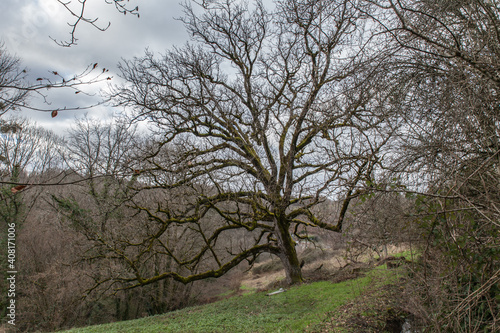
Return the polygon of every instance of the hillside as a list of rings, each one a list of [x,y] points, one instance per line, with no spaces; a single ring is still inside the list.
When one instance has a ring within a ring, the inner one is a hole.
[[[400,332],[406,314],[398,310],[397,300],[394,296],[395,283],[404,276],[404,269],[387,269],[387,265],[371,266],[363,272],[356,268],[358,277],[335,283],[331,281],[318,281],[291,287],[283,293],[267,296],[270,291],[249,292],[201,306],[190,307],[185,309],[160,315],[134,320],[74,329],[64,332],[69,333],[78,333],[187,332],[346,332],[374,331]]]

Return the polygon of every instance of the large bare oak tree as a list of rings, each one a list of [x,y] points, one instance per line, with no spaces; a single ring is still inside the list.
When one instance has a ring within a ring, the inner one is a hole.
[[[127,258],[134,272],[129,278],[120,280],[128,287],[143,285],[170,277],[185,283],[209,277],[218,277],[245,260],[252,262],[261,252],[276,254],[284,264],[288,284],[303,280],[294,240],[301,237],[300,231],[310,228],[321,228],[341,233],[343,219],[351,199],[357,195],[363,186],[370,183],[394,127],[390,122],[391,100],[397,93],[397,85],[390,88],[391,76],[385,69],[390,50],[380,53],[376,35],[371,33],[357,1],[276,1],[276,8],[270,13],[260,1],[250,6],[237,1],[205,2],[196,7],[186,4],[183,22],[192,36],[191,43],[168,51],[159,59],[149,52],[142,58],[121,64],[122,75],[129,83],[115,91],[120,104],[134,108],[137,119],[147,119],[156,131],[158,144],[145,154],[140,178],[144,189],[182,190],[190,196],[185,202],[159,202],[157,206],[141,207],[156,224],[154,233],[140,245],[144,250],[135,258]],[[176,256],[167,244],[161,244],[163,255],[173,256],[180,266],[205,268],[187,277],[173,271],[140,274],[139,263],[167,231],[180,226],[190,229],[189,237],[197,243],[197,252],[190,256]],[[327,221],[314,208],[327,199],[340,201],[337,219]],[[236,246],[228,241],[236,230],[247,234],[244,242]],[[214,215],[221,221],[215,224]]]

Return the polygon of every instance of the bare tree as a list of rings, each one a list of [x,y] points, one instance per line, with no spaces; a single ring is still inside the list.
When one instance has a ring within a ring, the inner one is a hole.
[[[135,180],[129,178],[134,145],[136,145],[135,128],[129,124],[122,122],[115,122],[104,124],[94,119],[84,118],[76,122],[75,128],[71,129],[68,134],[69,139],[61,149],[61,154],[67,168],[80,182],[76,183],[75,189],[80,187],[81,191],[76,191],[73,196],[54,198],[64,214],[64,209],[69,212],[74,227],[81,232],[90,240],[103,243],[103,245],[114,237],[108,225],[122,218],[126,218],[122,210],[126,210],[125,204],[134,195],[127,185]]]
[[[32,206],[37,195],[28,195],[26,200],[21,199],[26,196],[23,193],[27,191],[39,193],[37,190],[31,191],[28,185],[17,185],[18,183],[27,184],[41,181],[42,174],[50,169],[60,167],[60,161],[56,153],[58,138],[51,132],[38,127],[27,119],[17,118],[11,118],[2,121],[2,132],[0,136],[0,176],[3,191],[0,199],[5,208],[1,210],[0,215],[3,221],[7,224],[11,222],[21,225],[26,214],[20,207],[28,208]],[[10,207],[15,211],[11,211]]]
[[[3,45],[0,45],[0,116],[22,104],[26,100],[27,94],[27,90],[21,89],[17,89],[18,87],[22,88],[24,83],[25,71],[20,68],[20,60],[8,54],[8,53]]]
[[[158,223],[156,236],[149,241],[154,244],[162,234],[179,225],[188,226],[202,245],[197,253],[189,258],[175,257],[168,244],[162,244],[164,254],[171,256],[182,266],[188,267],[202,261],[210,268],[188,277],[173,271],[143,274],[136,269],[139,260],[130,260],[135,274],[121,281],[132,287],[147,284],[171,277],[185,283],[208,277],[218,277],[244,260],[253,261],[261,252],[276,254],[285,266],[287,283],[297,283],[303,280],[292,234],[300,238],[300,231],[307,226],[339,232],[350,200],[359,194],[359,188],[370,181],[392,132],[389,97],[397,95],[397,88],[390,88],[391,76],[383,70],[391,50],[379,55],[380,46],[363,21],[367,17],[354,6],[363,4],[356,1],[278,1],[275,12],[268,12],[260,1],[250,7],[235,1],[203,2],[201,15],[190,4],[186,4],[184,21],[194,43],[168,51],[160,60],[148,52],[145,57],[121,65],[122,75],[130,84],[116,91],[118,102],[135,108],[137,118],[149,120],[158,133],[160,147],[150,152],[141,169],[146,188],[189,189],[187,203],[160,202],[156,208],[143,208]],[[324,220],[314,212],[314,207],[327,198],[343,201],[336,221]],[[245,243],[236,251],[222,242],[234,229],[245,233]],[[207,216],[217,214],[221,220],[220,224],[207,223]]]
[[[410,222],[406,215],[410,210],[410,205],[412,202],[399,193],[386,193],[382,191],[374,191],[360,197],[352,207],[349,214],[346,218],[346,233],[345,237],[349,245],[349,251],[352,253],[358,252],[365,255],[368,252],[375,251],[381,259],[388,256],[388,246],[391,245],[411,244],[414,237],[411,231],[415,228]]]
[[[78,74],[71,76],[64,76],[55,70],[49,71],[49,75],[37,78],[34,83],[27,80],[28,70],[22,68],[19,59],[9,54],[5,47],[0,44],[0,117],[9,111],[14,110],[29,109],[44,112],[50,112],[54,118],[60,111],[79,110],[84,110],[92,108],[105,102],[101,100],[93,104],[81,106],[67,106],[55,107],[50,105],[50,101],[47,96],[47,91],[57,89],[69,89],[76,94],[89,95],[83,88],[96,83],[109,81],[113,78],[108,75],[109,70],[105,68],[99,68],[97,63],[91,64],[84,70]],[[36,107],[29,103],[29,98],[35,95],[41,98],[48,107]]]
[[[52,205],[62,218],[62,223],[85,237],[88,241],[81,251],[79,261],[90,265],[85,273],[94,282],[85,292],[92,298],[110,295],[107,292],[112,285],[129,271],[127,263],[120,260],[125,256],[137,256],[141,246],[149,246],[146,240],[150,237],[155,223],[150,221],[145,214],[136,209],[136,205],[145,206],[172,199],[170,194],[160,190],[144,195],[137,195],[136,187],[139,174],[136,161],[139,147],[143,144],[136,132],[136,127],[122,119],[115,119],[111,122],[105,123],[95,119],[84,118],[76,122],[76,126],[69,131],[67,141],[62,150],[67,169],[71,170],[74,177],[82,181],[70,186],[71,191],[61,189],[60,193],[52,195]],[[135,318],[145,312],[151,314],[162,313],[185,305],[188,301],[192,285],[184,286],[177,282],[165,279],[154,288],[146,288],[140,291],[126,291],[120,297],[110,296],[116,303],[116,317],[123,319]],[[176,266],[175,261],[156,252],[146,258],[140,268],[141,272],[160,271]],[[162,242],[175,243],[172,249],[177,252],[188,252],[180,238],[187,230],[176,230],[172,229],[161,238]]]
[[[88,24],[98,30],[103,31],[107,30],[111,24],[109,21],[107,24],[102,25],[98,22],[99,18],[97,17],[91,17],[87,16],[86,11],[87,0],[80,0],[76,1],[68,0],[55,0],[60,4],[74,17],[74,22],[68,24],[71,30],[69,40],[58,40],[51,38],[59,45],[65,47],[69,47],[77,44],[76,32],[77,28],[80,24]],[[132,7],[129,6],[129,0],[104,0],[105,4],[114,5],[117,11],[125,15],[128,14],[140,17],[138,6]]]
[[[10,248],[9,254],[16,250],[14,246],[16,238],[11,235],[16,235],[26,221],[29,213],[34,206],[41,192],[40,189],[31,188],[24,185],[15,185],[19,183],[37,182],[41,173],[57,166],[57,155],[53,153],[58,139],[51,132],[41,129],[26,119],[11,118],[7,120],[2,119],[0,138],[0,180],[2,184],[0,188],[0,245],[5,249]],[[4,280],[7,271],[17,271],[18,264],[15,256],[10,256],[7,262],[7,251],[0,259],[1,273]],[[2,295],[0,302],[5,310],[7,298],[6,284],[2,284]]]

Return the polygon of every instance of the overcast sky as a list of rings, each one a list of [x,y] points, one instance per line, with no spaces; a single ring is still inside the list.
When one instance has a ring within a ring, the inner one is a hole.
[[[140,17],[119,14],[113,5],[106,5],[104,0],[87,0],[86,16],[100,19],[96,22],[104,28],[111,21],[110,27],[103,33],[87,24],[80,24],[77,29],[78,44],[67,48],[59,46],[51,40],[49,36],[58,40],[68,40],[71,29],[66,22],[74,22],[66,10],[55,0],[0,0],[0,25],[1,39],[10,53],[20,58],[23,66],[29,70],[29,77],[32,83],[40,76],[50,77],[50,72],[56,71],[69,79],[81,72],[90,64],[98,63],[100,68],[109,68],[111,77],[117,78],[116,65],[122,58],[127,59],[143,55],[146,48],[156,53],[161,52],[173,46],[185,43],[187,39],[183,24],[174,18],[182,17],[182,8],[177,0],[130,0],[130,7],[139,6]],[[58,116],[52,119],[50,113],[24,111],[20,114],[27,116],[43,126],[60,133],[71,124],[76,116],[82,116],[85,111],[70,111],[60,112]],[[95,96],[90,99],[82,94],[75,95],[73,91],[57,90],[47,95],[53,106],[44,105],[37,99],[31,100],[34,105],[48,108],[55,107],[85,105],[97,100]],[[88,112],[90,116],[106,118],[116,110],[108,107],[100,107]],[[91,88],[95,90],[104,86]],[[118,83],[114,78],[111,82]]]

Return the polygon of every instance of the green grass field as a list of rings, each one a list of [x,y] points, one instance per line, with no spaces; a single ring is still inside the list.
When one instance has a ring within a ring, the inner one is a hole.
[[[308,332],[321,331],[322,323],[329,320],[336,311],[347,302],[351,302],[359,296],[369,287],[391,283],[397,275],[397,270],[387,270],[383,265],[370,271],[363,277],[334,284],[328,281],[324,281],[294,286],[285,292],[267,297],[265,292],[248,294],[237,296],[206,305],[187,308],[165,314],[134,320],[74,329],[64,332],[99,333],[121,333],[146,332],[150,333],[169,332],[268,332]],[[343,332],[341,328],[335,331]]]

